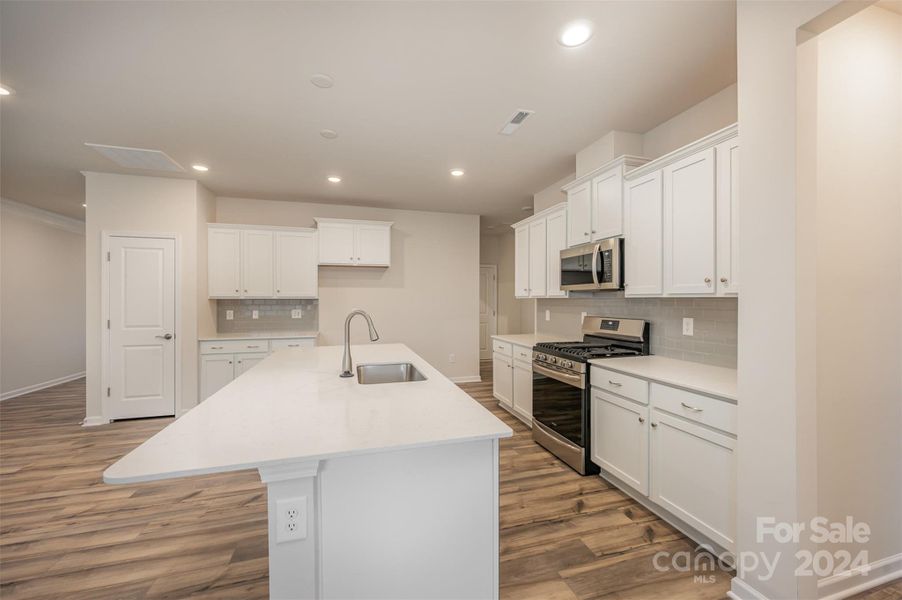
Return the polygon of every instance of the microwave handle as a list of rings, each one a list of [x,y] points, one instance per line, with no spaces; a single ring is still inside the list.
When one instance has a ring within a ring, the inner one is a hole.
[[[595,287],[600,285],[597,274],[597,262],[600,250],[600,244],[596,244],[593,250],[592,257],[592,276]]]

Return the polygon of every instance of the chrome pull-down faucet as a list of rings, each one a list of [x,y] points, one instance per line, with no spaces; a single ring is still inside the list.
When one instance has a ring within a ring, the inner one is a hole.
[[[369,314],[362,310],[357,309],[348,314],[345,322],[344,339],[344,350],[340,377],[353,377],[352,368],[352,361],[350,349],[350,323],[354,316],[359,315],[363,316],[368,324],[370,340],[374,342],[379,340],[379,336]]]

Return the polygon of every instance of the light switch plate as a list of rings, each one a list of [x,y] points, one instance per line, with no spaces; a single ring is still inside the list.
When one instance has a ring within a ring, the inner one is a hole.
[[[294,319],[301,319],[302,317],[302,309],[292,309],[291,312],[291,318]]]
[[[232,310],[227,310],[225,315],[225,319],[230,321],[234,319],[234,311]]]
[[[546,309],[545,312],[545,321],[550,321],[551,319],[551,314],[549,309]]]
[[[256,309],[252,311],[252,319],[258,319],[259,317],[259,313]]]
[[[583,322],[587,315],[587,312],[583,311],[580,316],[580,324],[581,326]]]
[[[683,335],[690,336],[694,335],[694,318],[683,318],[682,323],[682,331]]]

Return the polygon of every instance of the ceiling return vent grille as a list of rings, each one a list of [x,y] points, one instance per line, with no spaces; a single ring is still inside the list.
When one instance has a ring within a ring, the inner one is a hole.
[[[522,124],[528,117],[532,115],[535,111],[524,109],[518,109],[503,126],[500,130],[499,133],[503,135],[512,135]]]
[[[185,172],[183,168],[162,151],[156,150],[114,146],[91,143],[84,143],[87,147],[91,148],[120,166],[131,169],[174,172]]]

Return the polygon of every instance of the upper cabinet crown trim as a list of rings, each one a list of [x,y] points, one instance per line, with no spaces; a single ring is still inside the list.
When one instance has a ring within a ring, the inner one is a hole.
[[[561,191],[565,192],[592,179],[598,175],[617,167],[628,167],[635,168],[644,165],[649,162],[649,158],[631,155],[622,155],[608,162],[577,178],[561,187]]]
[[[512,224],[510,227],[514,229],[530,223],[538,219],[544,218],[552,214],[559,212],[567,207],[567,202],[565,201],[547,208],[518,222]]]
[[[395,223],[392,221],[356,220],[357,219],[329,218],[313,218],[317,224],[324,223],[336,223],[353,224],[376,225],[386,226],[390,227]]]
[[[313,228],[290,227],[282,226],[255,225],[243,224],[211,223],[207,223],[208,229],[248,230],[269,231],[277,231],[298,232],[315,233],[317,229]]]
[[[738,135],[738,123],[733,124],[662,156],[630,171],[624,175],[625,180],[631,181],[640,178],[675,162],[709,148],[713,147]]]

